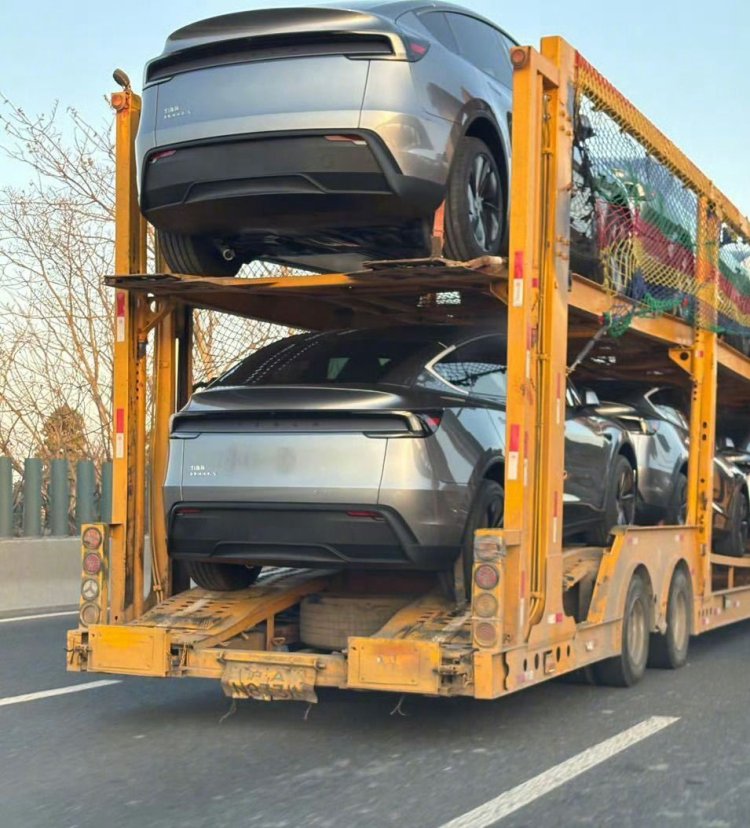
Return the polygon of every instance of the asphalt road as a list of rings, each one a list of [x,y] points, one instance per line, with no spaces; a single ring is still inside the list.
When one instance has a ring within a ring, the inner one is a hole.
[[[72,617],[0,623],[0,827],[5,828],[69,828],[88,826],[280,828],[336,828],[394,826],[437,828],[651,717],[674,717],[676,721],[549,790],[558,770],[523,788],[532,790],[531,801],[495,823],[503,828],[586,826],[750,826],[750,622],[693,640],[688,666],[677,672],[649,671],[640,685],[628,691],[555,682],[494,702],[405,698],[404,715],[392,715],[397,696],[327,691],[305,719],[305,704],[241,702],[233,715],[221,720],[231,707],[217,683],[197,680],[132,679],[67,695],[8,703],[9,698],[111,677],[64,672],[64,635]],[[475,818],[464,823],[472,828],[491,824]]]

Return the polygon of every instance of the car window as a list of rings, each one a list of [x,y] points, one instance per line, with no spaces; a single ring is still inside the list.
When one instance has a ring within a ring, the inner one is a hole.
[[[454,52],[459,52],[457,41],[444,13],[440,12],[429,12],[418,16],[424,27],[444,46]]]
[[[446,15],[457,41],[460,54],[474,65],[508,87],[512,86],[512,68],[506,43],[499,31],[475,18],[460,14],[451,13]]]
[[[413,368],[409,367],[422,352],[435,353],[440,347],[430,337],[395,338],[391,339],[365,332],[308,334],[283,340],[253,353],[214,382],[212,386],[323,384],[356,384],[375,385],[382,383],[407,385],[413,380]]]
[[[648,395],[648,399],[653,406],[664,419],[683,429],[689,429],[689,423],[679,407],[679,403],[672,392],[668,389],[660,389]]]
[[[507,394],[506,360],[504,343],[501,339],[494,337],[486,337],[456,348],[432,367],[433,372],[453,387],[474,395],[505,401]]]

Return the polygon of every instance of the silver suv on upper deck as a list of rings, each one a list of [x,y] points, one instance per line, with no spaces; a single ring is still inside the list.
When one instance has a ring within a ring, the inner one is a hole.
[[[514,40],[490,22],[458,6],[444,3],[374,2],[240,12],[193,23],[169,35],[163,53],[146,66],[138,148],[140,208],[157,229],[168,265],[177,272],[233,276],[243,262],[262,259],[318,270],[352,270],[366,260],[418,256],[427,254],[434,211],[446,200],[446,254],[460,260],[501,252],[507,225],[512,72],[510,53]]]

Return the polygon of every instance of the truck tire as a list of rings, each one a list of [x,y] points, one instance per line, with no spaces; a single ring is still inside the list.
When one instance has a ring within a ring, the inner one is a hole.
[[[445,253],[448,258],[464,261],[484,256],[499,254],[504,230],[504,205],[503,184],[497,160],[490,149],[481,139],[465,136],[457,145],[449,176],[446,194],[445,221]]]
[[[687,660],[691,627],[692,609],[692,598],[689,578],[683,569],[679,568],[674,573],[669,587],[667,614],[667,626],[665,634],[652,634],[650,638],[648,666],[663,669],[677,669],[683,666]]]
[[[621,454],[614,457],[610,477],[606,483],[607,487],[603,512],[599,523],[587,533],[587,541],[594,546],[608,546],[612,528],[616,526],[633,524],[635,516],[636,492],[635,471],[629,460]]]
[[[347,647],[349,636],[369,636],[375,633],[399,610],[414,600],[413,596],[367,596],[355,597],[339,595],[316,594],[304,598],[300,605],[300,640],[306,645],[326,650],[343,650]]]
[[[237,258],[230,261],[226,261],[210,240],[202,237],[171,233],[166,231],[156,230],[159,248],[168,266],[173,273],[193,275],[227,277],[235,276],[243,263]]]
[[[631,580],[626,596],[622,627],[621,650],[620,654],[593,665],[593,673],[597,684],[621,687],[633,686],[642,678],[647,665],[649,650],[650,606],[648,590],[641,575],[635,574]]]
[[[262,567],[249,567],[242,565],[206,562],[202,561],[188,561],[186,567],[190,578],[199,586],[205,589],[215,591],[234,591],[248,587],[256,580]]]

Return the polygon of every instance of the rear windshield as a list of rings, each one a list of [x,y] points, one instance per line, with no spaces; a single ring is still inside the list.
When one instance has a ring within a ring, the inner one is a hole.
[[[339,332],[341,333],[308,334],[280,341],[252,354],[215,381],[211,386],[302,385],[314,384],[339,385],[370,385],[385,384],[410,385],[424,363],[443,347],[433,338],[380,336],[374,337],[370,332]]]

